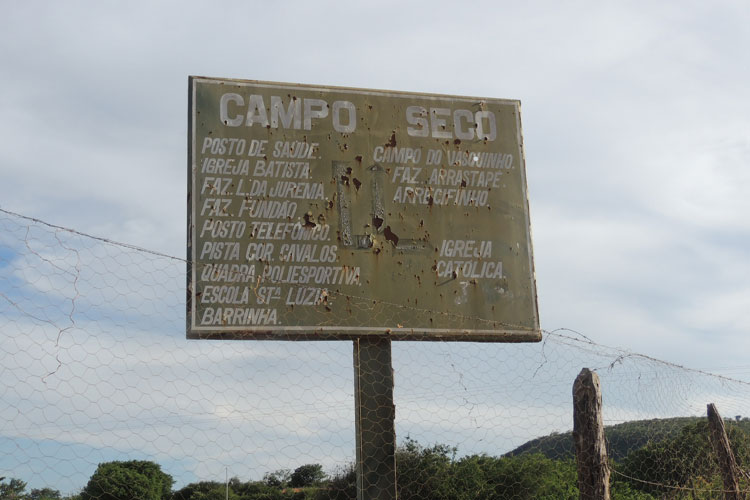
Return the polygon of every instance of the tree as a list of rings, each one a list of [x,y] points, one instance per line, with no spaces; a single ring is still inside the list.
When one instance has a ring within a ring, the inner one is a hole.
[[[166,500],[170,498],[173,481],[171,476],[163,472],[158,464],[148,461],[130,461],[124,462],[117,461],[100,464],[81,493],[81,500]]]
[[[500,458],[482,454],[456,458],[457,449],[439,443],[430,447],[425,447],[408,438],[405,443],[397,448],[396,457],[398,499],[403,500],[491,500],[502,499],[525,500],[577,500],[579,496],[576,481],[576,468],[573,460],[552,460],[541,454],[526,454],[521,456]],[[356,498],[356,474],[352,466],[333,475],[326,488],[319,490],[316,498],[320,500],[347,500]],[[622,496],[616,500],[651,500],[646,496]]]
[[[404,444],[396,449],[397,488],[398,498],[404,500],[417,500],[428,498],[437,500],[447,498],[447,483],[451,470],[456,449],[443,445],[437,444],[431,447],[424,447],[408,437]]]
[[[174,500],[225,500],[226,496],[226,484],[214,481],[201,481],[196,483],[192,483],[175,492],[171,498]],[[234,487],[239,483],[234,477],[230,482],[229,500],[237,500],[239,497]]]
[[[60,492],[57,490],[46,487],[41,489],[32,489],[28,499],[32,500],[58,500],[62,498]]]
[[[611,486],[611,496],[612,500],[657,500],[657,498],[640,490],[635,489],[627,482],[615,480]]]
[[[229,479],[229,500],[291,500],[295,497],[283,494],[279,488],[270,486],[261,481],[255,481],[243,482],[236,478]],[[199,481],[201,482],[191,483],[173,493],[172,500],[224,500],[226,495],[226,484],[214,481]]]
[[[232,478],[229,482],[230,489],[237,494],[240,500],[270,500],[283,499],[284,497],[279,487],[268,485],[265,481],[253,481],[243,482],[236,478]]]
[[[651,443],[629,454],[619,466],[624,477],[631,478],[630,483],[633,488],[655,495],[667,495],[676,491],[676,488],[709,489],[712,484],[720,484],[718,465],[709,437],[708,422],[704,419],[683,427],[678,435],[671,439],[655,443]],[[750,436],[736,423],[727,423],[727,434],[739,464],[745,468],[750,461]]]
[[[503,457],[499,458],[485,455],[474,455],[465,457],[454,463],[448,478],[448,485],[444,490],[450,493],[444,498],[487,500],[502,498],[521,500],[578,500],[579,494],[576,483],[576,468],[573,460],[552,460],[538,453],[511,457]]]
[[[320,464],[307,464],[299,467],[293,471],[290,477],[289,484],[291,487],[296,488],[311,486],[325,480],[325,474]]]
[[[11,478],[6,485],[4,478],[0,483],[0,500],[24,500],[28,498],[24,493],[26,486],[26,482],[15,478]]]
[[[356,488],[356,470],[354,464],[350,464],[333,473],[331,479],[328,483],[326,488],[318,490],[315,500],[349,500],[356,499],[357,495]]]
[[[291,477],[291,471],[287,469],[280,469],[273,472],[266,473],[263,477],[263,481],[266,485],[279,488],[284,487],[288,484]]]

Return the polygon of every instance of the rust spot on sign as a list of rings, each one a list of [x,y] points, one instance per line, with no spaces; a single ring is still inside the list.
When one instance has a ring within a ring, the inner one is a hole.
[[[392,242],[394,246],[398,246],[399,237],[394,233],[392,231],[390,226],[386,226],[383,233],[386,240]]]
[[[304,227],[308,228],[312,228],[316,227],[317,224],[312,220],[313,215],[312,212],[307,212],[304,216],[305,224],[304,222]]]

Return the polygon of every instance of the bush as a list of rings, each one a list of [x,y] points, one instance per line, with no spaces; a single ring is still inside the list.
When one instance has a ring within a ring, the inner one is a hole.
[[[81,493],[81,500],[167,500],[171,497],[172,477],[162,471],[158,464],[148,461],[129,461],[125,462],[115,461],[100,464]]]

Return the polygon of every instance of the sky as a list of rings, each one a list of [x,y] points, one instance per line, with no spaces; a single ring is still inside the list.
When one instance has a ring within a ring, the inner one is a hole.
[[[0,208],[99,236],[179,257],[185,256],[188,75],[520,99],[540,317],[543,330],[573,329],[599,344],[614,346],[690,367],[750,380],[746,353],[750,347],[750,195],[750,54],[750,3],[722,0],[710,2],[504,2],[337,2],[90,2],[6,3],[0,22]],[[169,282],[182,287],[182,276],[169,274]]]

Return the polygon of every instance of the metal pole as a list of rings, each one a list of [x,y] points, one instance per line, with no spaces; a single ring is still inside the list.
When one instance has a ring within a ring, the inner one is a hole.
[[[395,430],[395,407],[393,401],[393,391],[394,383],[391,356],[391,340],[373,337],[354,340],[355,423],[356,433],[356,458],[357,500],[396,500]]]

